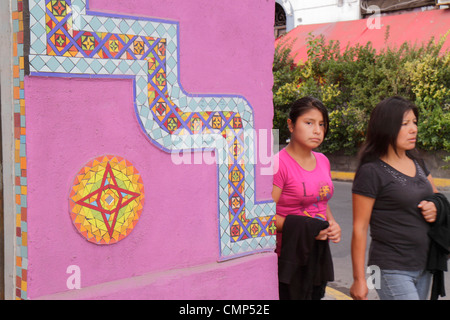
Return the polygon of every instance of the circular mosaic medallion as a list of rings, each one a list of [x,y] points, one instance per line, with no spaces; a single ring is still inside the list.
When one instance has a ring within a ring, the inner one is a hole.
[[[75,179],[69,196],[70,208],[70,215],[76,228],[88,241],[98,244],[110,244],[118,242],[127,236],[134,229],[142,211],[144,200],[144,187],[140,174],[130,162],[123,158],[111,155],[105,155],[97,158],[89,162],[80,170]]]

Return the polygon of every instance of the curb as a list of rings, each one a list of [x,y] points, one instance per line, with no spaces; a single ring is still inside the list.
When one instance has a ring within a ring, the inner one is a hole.
[[[335,171],[331,171],[331,178],[333,179],[347,181],[353,181],[355,174],[354,172],[345,172]]]
[[[355,173],[353,172],[349,172],[331,171],[331,175],[332,179],[340,180],[345,181],[353,181]],[[434,178],[433,176],[433,180],[437,188],[445,188],[450,187],[450,179],[440,178]]]
[[[351,297],[339,291],[328,286],[326,288],[326,295],[325,300],[353,300]]]

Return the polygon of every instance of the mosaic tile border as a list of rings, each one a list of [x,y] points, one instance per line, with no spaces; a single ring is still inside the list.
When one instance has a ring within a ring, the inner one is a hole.
[[[27,63],[24,55],[25,49],[27,22],[24,15],[24,10],[27,4],[26,1],[18,0],[16,1],[11,1],[12,23],[12,29],[13,37],[12,41],[13,49],[13,86],[14,130],[14,166],[15,206],[16,228],[15,233],[16,237],[15,250],[15,297],[19,300],[27,298],[27,287],[28,281],[27,277],[28,263],[27,219],[27,173],[26,150],[26,134],[24,80]]]
[[[260,251],[271,250],[275,245],[274,223],[275,205],[272,201],[260,202],[255,201],[255,165],[251,160],[255,142],[252,134],[253,126],[253,111],[247,100],[243,96],[187,94],[179,83],[179,52],[178,48],[179,26],[177,22],[126,16],[89,11],[89,0],[29,0],[30,24],[30,48],[29,55],[30,75],[73,77],[117,77],[132,78],[134,84],[135,112],[142,129],[154,145],[170,154],[182,151],[218,150],[224,161],[218,160],[218,202],[220,261]],[[129,51],[123,56],[111,58],[111,50],[103,50],[108,37],[114,37],[119,45],[131,47],[130,41],[133,40],[133,52]],[[154,66],[148,62],[149,55],[139,50],[144,47],[155,51],[154,41],[164,42],[163,52],[151,51]]]

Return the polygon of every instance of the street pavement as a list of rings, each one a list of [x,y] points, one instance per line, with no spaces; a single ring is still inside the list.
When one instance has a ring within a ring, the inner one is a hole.
[[[338,244],[330,243],[331,250],[333,258],[335,277],[335,281],[328,284],[328,289],[324,300],[342,300],[351,299],[349,291],[353,281],[352,275],[351,252],[352,219],[351,182],[337,181],[333,181],[335,188],[335,192],[333,197],[329,202],[333,215],[340,226],[342,231],[342,235],[341,240]],[[445,274],[445,282],[446,296],[438,298],[440,300],[450,300],[450,275],[447,271]],[[369,300],[379,300],[375,289],[369,291]],[[450,190],[439,190],[450,199]],[[370,244],[370,236],[367,243]]]

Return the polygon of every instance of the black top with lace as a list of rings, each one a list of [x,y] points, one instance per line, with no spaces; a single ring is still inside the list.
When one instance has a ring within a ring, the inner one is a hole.
[[[433,189],[427,178],[429,172],[425,165],[421,166],[415,159],[416,175],[412,177],[402,173],[381,160],[377,160],[362,165],[357,171],[353,184],[352,193],[374,198],[375,201],[370,221],[370,233],[372,240],[370,248],[368,265],[376,265],[382,269],[393,270],[424,270],[426,266],[429,244],[429,238],[427,234],[430,226],[424,219],[417,205],[425,198],[433,194]]]

